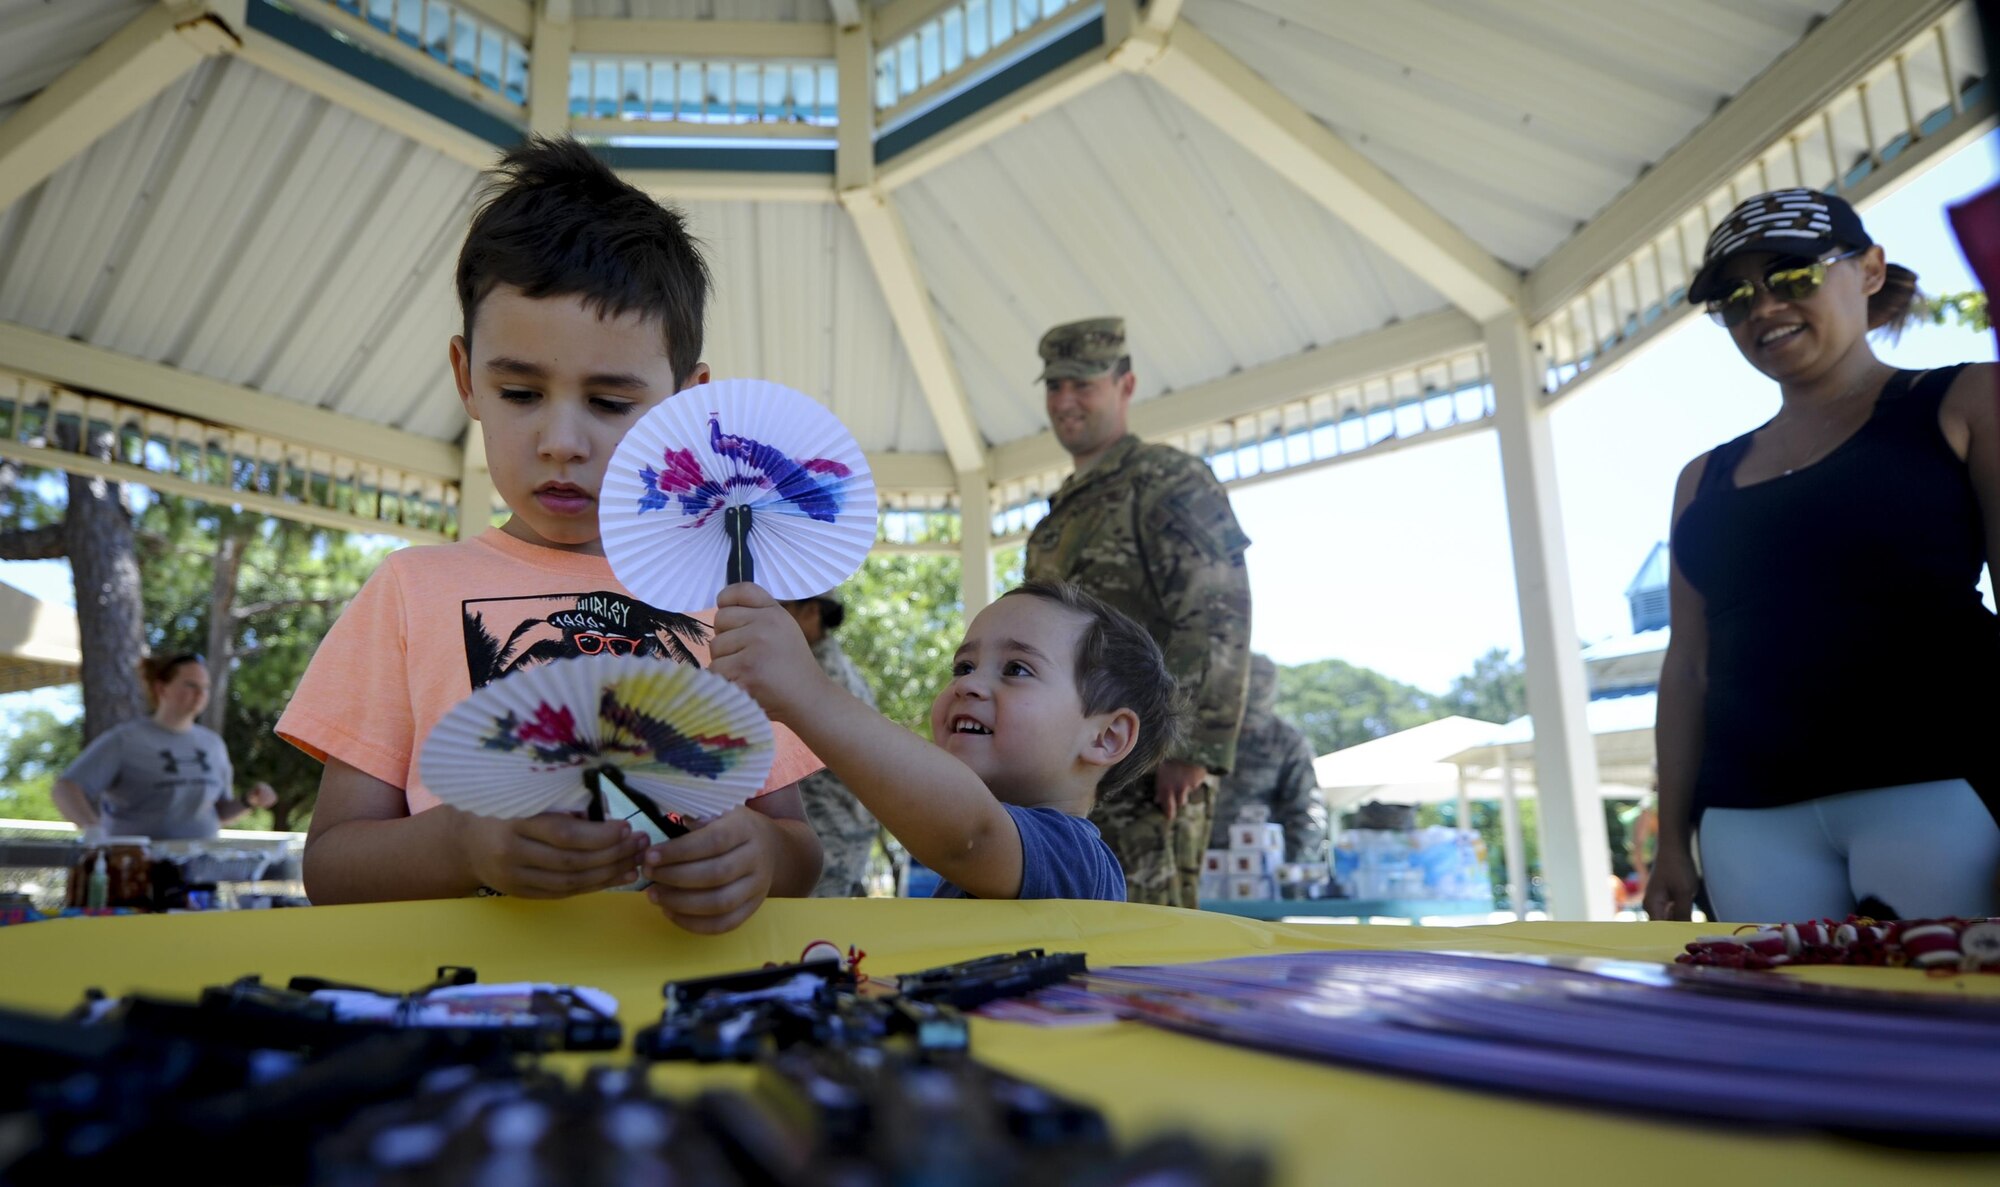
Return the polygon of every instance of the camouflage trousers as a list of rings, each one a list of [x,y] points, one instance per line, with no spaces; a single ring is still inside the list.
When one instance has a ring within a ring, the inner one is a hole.
[[[808,820],[820,840],[824,855],[822,875],[812,897],[864,897],[867,892],[867,876],[879,830],[878,823],[839,780],[824,769],[806,777],[799,785]]]
[[[1125,870],[1128,902],[1196,908],[1203,857],[1208,846],[1210,805],[1215,791],[1213,778],[1204,779],[1171,823],[1154,798],[1150,776],[1115,797],[1099,801],[1090,815]]]

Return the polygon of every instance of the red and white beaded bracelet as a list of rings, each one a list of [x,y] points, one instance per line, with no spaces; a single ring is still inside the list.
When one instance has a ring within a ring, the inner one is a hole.
[[[1889,967],[1913,967],[1937,973],[1981,972],[2000,973],[2000,919],[1937,919],[1881,921],[1853,915],[1844,921],[1822,920],[1766,926],[1746,925],[1732,935],[1703,937],[1689,944],[1677,959],[1680,963],[1753,969],[1832,964]]]

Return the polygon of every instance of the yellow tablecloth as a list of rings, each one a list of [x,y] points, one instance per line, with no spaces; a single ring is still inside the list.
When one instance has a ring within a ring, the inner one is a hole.
[[[639,896],[607,894],[553,903],[493,899],[252,912],[62,920],[0,929],[0,1004],[57,1011],[73,1006],[84,988],[185,994],[253,972],[273,981],[308,973],[394,988],[422,983],[439,964],[472,965],[483,981],[546,980],[591,984],[618,996],[628,1032],[657,1019],[661,982],[792,960],[815,938],[865,949],[864,972],[890,974],[1032,945],[1087,952],[1092,965],[1181,962],[1263,952],[1342,948],[1394,948],[1595,955],[1667,960],[1705,927],[1679,924],[1522,924],[1469,928],[1265,924],[1218,915],[1120,904],[887,901],[772,901],[741,929],[724,937],[693,937],[668,924]],[[1215,1140],[1268,1146],[1284,1183],[1548,1184],[1833,1183],[2000,1183],[2000,1156],[1908,1152],[1825,1137],[1679,1124],[1451,1089],[1258,1054],[1127,1024],[1089,1029],[1042,1029],[978,1020],[972,1042],[981,1058],[1098,1105],[1125,1136],[1186,1127]],[[1975,993],[2000,993],[1999,977],[1933,981],[1913,972],[1822,969],[1816,975],[1872,984]],[[681,1069],[667,1074],[674,1087],[728,1071]]]

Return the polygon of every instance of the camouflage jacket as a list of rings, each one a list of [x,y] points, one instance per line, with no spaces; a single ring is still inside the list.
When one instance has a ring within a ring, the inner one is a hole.
[[[1283,825],[1287,862],[1313,862],[1323,859],[1328,816],[1322,792],[1317,782],[1310,743],[1295,727],[1268,713],[1258,713],[1254,708],[1247,713],[1237,740],[1235,768],[1219,780],[1211,813],[1211,847],[1227,848],[1229,827],[1236,822],[1241,807],[1259,803],[1269,808],[1269,820]]]
[[[831,633],[823,634],[819,642],[811,646],[811,652],[821,668],[834,681],[871,708],[876,708],[876,698],[872,689]]]
[[[1250,597],[1244,552],[1250,542],[1238,525],[1225,493],[1202,460],[1165,445],[1149,445],[1128,434],[1087,470],[1071,476],[1051,498],[1049,513],[1036,525],[1027,543],[1025,573],[1029,579],[1070,580],[1122,610],[1144,626],[1162,648],[1167,663],[1192,705],[1188,742],[1176,757],[1222,773],[1231,767],[1244,706],[1249,657]]]
[[[821,842],[824,864],[821,878],[813,897],[849,897],[865,895],[868,871],[880,825],[831,769],[822,769],[805,777],[798,785],[808,820]],[[872,689],[830,633],[812,647],[812,654],[829,677],[870,707],[876,706]]]

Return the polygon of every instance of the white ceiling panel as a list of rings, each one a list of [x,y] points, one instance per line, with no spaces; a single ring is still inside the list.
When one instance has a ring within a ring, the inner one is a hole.
[[[1618,0],[1231,0],[1185,0],[1184,16],[1503,261],[1523,270],[1533,266],[1703,123],[1712,113],[1834,9],[1840,0]]]
[[[703,243],[715,279],[703,356],[718,378],[762,378],[792,386],[824,402],[847,423],[865,449],[932,451],[942,446],[922,402],[920,390],[846,212],[832,204],[688,203],[692,230]]]
[[[0,0],[0,104],[8,104],[31,97],[56,79],[149,5],[153,0]]]
[[[458,326],[451,272],[479,179],[473,170],[236,60],[205,61],[0,215],[0,318],[438,439],[455,439],[463,427],[444,348]],[[930,172],[892,195],[984,441],[1000,446],[1044,431],[1034,343],[1050,324],[1111,312],[1128,318],[1141,399],[1202,384],[1444,308],[1441,296],[1193,109],[1146,79],[1119,75]],[[1523,270],[1542,260],[1836,7],[1833,0],[1186,0],[1185,17],[1500,260]],[[942,440],[849,218],[837,204],[697,202],[687,211],[716,274],[703,355],[719,375],[776,379],[826,402],[871,452],[941,453]],[[144,9],[143,0],[0,0],[0,119]],[[580,19],[827,21],[827,0],[575,0]],[[1914,101],[1942,102],[1919,77]]]
[[[1062,321],[1103,313],[1126,316],[1141,399],[1204,382],[1443,307],[1443,299],[1183,104],[1148,81],[1121,76],[896,193],[984,436],[999,445],[1045,429],[1034,348],[1043,330]]]

